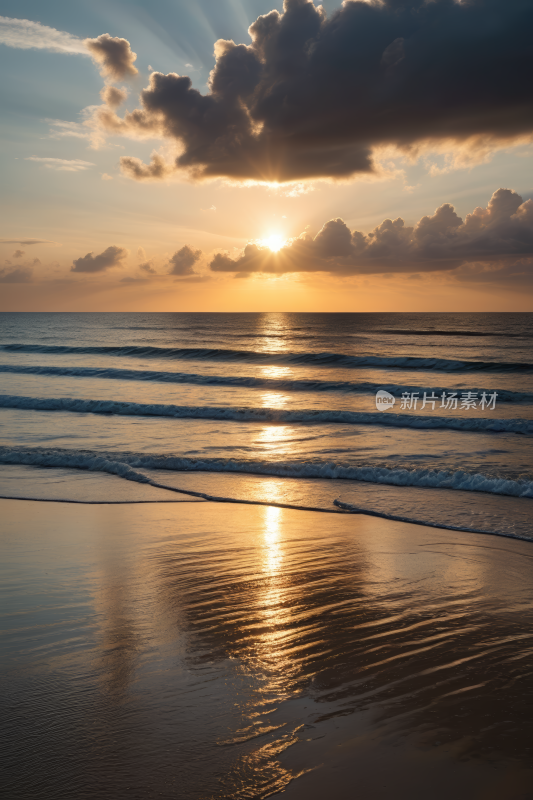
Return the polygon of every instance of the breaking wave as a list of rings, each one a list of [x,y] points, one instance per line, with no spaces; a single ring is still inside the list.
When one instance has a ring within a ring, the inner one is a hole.
[[[487,493],[524,498],[533,498],[533,482],[525,479],[511,480],[492,475],[462,471],[396,468],[381,466],[345,466],[332,462],[318,461],[314,462],[290,461],[279,462],[224,459],[195,459],[169,455],[151,454],[142,454],[131,452],[81,451],[58,448],[25,448],[0,446],[0,463],[46,467],[69,468],[102,472],[120,476],[128,480],[151,484],[158,487],[196,496],[213,499],[204,493],[178,489],[153,480],[139,471],[143,469],[172,471],[234,473],[264,475],[286,478],[313,478],[356,481],[406,487],[423,487]]]
[[[159,404],[147,404],[119,401],[68,398],[40,398],[11,395],[0,395],[0,407],[26,410],[67,412],[127,416],[142,416],[187,419],[220,420],[230,421],[287,424],[333,424],[356,425],[379,425],[402,428],[423,429],[448,429],[467,432],[503,432],[521,434],[533,434],[533,420],[427,416],[373,412],[355,412],[343,410],[324,410],[302,409],[292,410],[260,407],[186,406]]]

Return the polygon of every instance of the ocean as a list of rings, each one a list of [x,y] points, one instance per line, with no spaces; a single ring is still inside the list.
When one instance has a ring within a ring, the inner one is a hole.
[[[427,525],[530,539],[533,535],[530,523],[533,494],[533,314],[481,313],[476,314],[168,313],[4,313],[0,341],[0,396],[0,496],[81,501],[157,501],[177,490],[208,497],[337,512],[358,511]],[[376,407],[376,393],[382,389],[394,397],[394,405],[383,410]]]
[[[531,745],[533,541],[533,314],[59,314],[3,314],[0,342],[0,647],[2,783],[9,800],[147,800],[151,798],[214,800],[397,798],[526,798],[533,782]]]

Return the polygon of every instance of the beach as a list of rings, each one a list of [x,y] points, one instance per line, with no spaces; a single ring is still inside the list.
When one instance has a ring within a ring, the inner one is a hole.
[[[3,197],[0,244],[0,786],[9,800],[533,800],[533,187],[527,166],[533,155],[532,0],[153,0],[53,3],[6,0],[0,13],[0,60],[9,79],[2,84]]]
[[[533,784],[531,690],[532,544],[499,537],[448,531],[365,516],[200,501],[97,504],[2,500],[2,631],[3,733],[8,795],[12,798],[111,797],[263,798],[381,797],[530,797]]]

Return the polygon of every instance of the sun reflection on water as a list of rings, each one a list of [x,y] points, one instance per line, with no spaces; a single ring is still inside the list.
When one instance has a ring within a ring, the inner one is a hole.
[[[293,371],[292,367],[286,366],[274,365],[270,365],[261,367],[261,376],[274,379],[284,378],[292,375]]]
[[[263,407],[268,408],[280,408],[286,405],[288,401],[288,397],[281,393],[268,391],[261,394],[261,402]]]
[[[287,441],[293,430],[290,426],[270,424],[264,426],[259,433],[257,441],[264,449],[271,450],[275,449]]]
[[[256,331],[259,336],[256,342],[256,350],[259,352],[282,352],[287,349],[288,335],[290,332],[290,326],[284,313],[272,313],[262,315],[258,320]]]

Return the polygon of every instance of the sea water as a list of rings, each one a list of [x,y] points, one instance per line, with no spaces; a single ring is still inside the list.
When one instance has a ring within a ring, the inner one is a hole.
[[[432,525],[532,539],[530,518],[533,498],[533,314],[480,313],[476,314],[163,313],[3,314],[0,341],[0,496],[38,498],[93,501],[95,481],[79,480],[82,471],[139,483],[130,498],[161,500],[161,490],[180,490],[212,497],[339,511],[354,510]],[[386,390],[396,401],[387,411],[376,408],[376,392]],[[109,480],[108,502],[122,498],[116,481]]]

